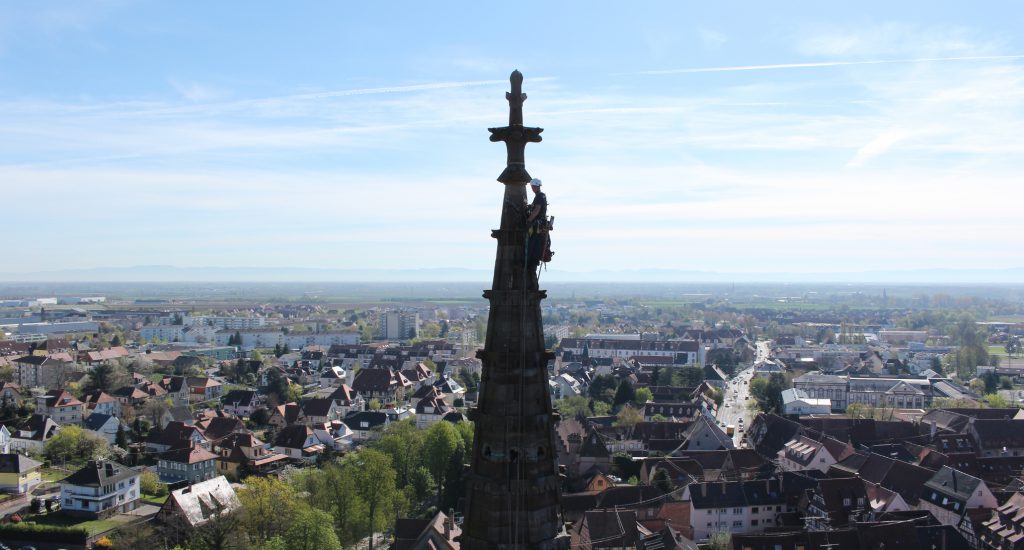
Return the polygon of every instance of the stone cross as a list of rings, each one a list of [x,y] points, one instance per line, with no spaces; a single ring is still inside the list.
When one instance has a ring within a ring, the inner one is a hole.
[[[509,118],[509,126],[505,127],[488,129],[491,133],[490,139],[492,142],[505,141],[507,150],[507,167],[496,180],[506,184],[520,184],[524,185],[532,179],[525,167],[525,145],[531,142],[536,143],[542,140],[540,134],[543,128],[523,127],[522,105],[528,96],[522,92],[523,75],[517,70],[510,74],[511,92],[505,94],[510,106]]]

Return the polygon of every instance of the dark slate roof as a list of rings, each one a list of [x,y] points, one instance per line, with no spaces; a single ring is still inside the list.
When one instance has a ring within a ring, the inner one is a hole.
[[[303,401],[301,405],[303,412],[306,416],[328,416],[334,404],[334,399],[326,398],[320,399],[314,398]]]
[[[983,482],[979,479],[944,465],[930,480],[925,483],[921,498],[937,506],[958,512],[963,512],[965,503]],[[954,502],[959,502],[959,507],[954,510]]]
[[[313,433],[311,429],[304,425],[298,424],[285,427],[278,433],[273,445],[287,448],[300,449],[304,448],[306,440]]]
[[[602,436],[592,429],[589,435],[583,440],[582,444],[577,453],[578,457],[587,457],[606,458],[611,457]]]
[[[345,417],[343,421],[352,431],[366,430],[384,426],[387,419],[387,413],[380,411],[361,411],[354,412]],[[363,422],[368,423],[368,427],[360,427]]]
[[[782,505],[784,500],[778,479],[765,480],[710,482],[694,483],[689,486],[690,497],[694,508],[702,509],[770,505]]]
[[[639,539],[639,533],[637,521],[637,515],[635,511],[592,510],[585,513],[579,524],[579,531],[587,530],[588,536],[583,538],[595,541],[600,540],[603,546],[614,547],[634,547]]]
[[[855,454],[830,468],[830,476],[835,477],[847,477],[853,474],[857,474],[863,479],[899,493],[907,503],[913,505],[917,503],[920,497],[923,486],[935,474],[931,470],[870,452],[863,458]]]
[[[252,406],[258,397],[256,391],[236,389],[229,392],[222,397],[222,402],[226,405],[232,405],[236,404],[239,406]]]
[[[114,416],[98,413],[91,413],[83,422],[82,426],[86,429],[94,431],[99,431],[110,419],[115,418]]]
[[[976,419],[973,424],[973,428],[980,441],[980,446],[985,449],[1017,448],[1024,447],[1024,420],[1013,420],[1001,419],[997,420],[987,419]]]
[[[0,454],[0,473],[25,473],[31,470],[42,466],[42,463],[20,454],[12,453],[8,454]]]
[[[205,426],[204,434],[208,440],[217,440],[225,437],[232,433],[246,431],[245,425],[241,420],[231,417],[218,417],[211,418]]]
[[[112,461],[89,461],[86,465],[60,482],[77,486],[100,487],[128,479],[139,474],[136,470]]]

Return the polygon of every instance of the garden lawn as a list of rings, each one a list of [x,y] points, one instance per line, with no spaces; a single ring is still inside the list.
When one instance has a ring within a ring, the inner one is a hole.
[[[74,518],[59,511],[50,513],[32,516],[26,519],[26,523],[33,523],[41,525],[49,525],[65,527],[78,527],[86,529],[91,537],[112,529],[138,518],[122,515],[117,515],[110,518],[94,520],[83,520],[79,518]]]

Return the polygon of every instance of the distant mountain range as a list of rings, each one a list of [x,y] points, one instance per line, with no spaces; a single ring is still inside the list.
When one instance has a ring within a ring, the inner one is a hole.
[[[294,267],[277,268],[255,267],[182,267],[158,266],[145,266],[58,270],[20,273],[0,271],[0,281],[7,282],[460,282],[485,282],[491,280],[491,270],[454,268],[393,269],[329,269]],[[859,272],[747,273],[661,269],[605,270],[572,272],[554,269],[542,273],[542,280],[562,282],[644,282],[793,283],[906,283],[967,284],[1024,284],[1024,268],[1002,269],[942,269],[876,270]]]

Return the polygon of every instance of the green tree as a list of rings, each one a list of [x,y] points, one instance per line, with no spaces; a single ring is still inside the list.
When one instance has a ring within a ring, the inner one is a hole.
[[[291,485],[273,477],[248,477],[245,481],[245,487],[238,491],[238,497],[242,506],[242,524],[245,532],[249,534],[250,540],[256,543],[267,540],[275,536],[284,536],[292,522],[300,503],[296,491]]]
[[[635,392],[634,402],[642,406],[645,403],[653,401],[653,395],[650,389],[646,388],[637,388]]]
[[[127,449],[129,444],[126,430],[124,428],[124,424],[118,421],[118,427],[117,432],[115,436],[115,445],[124,449]]]
[[[614,397],[613,405],[613,409],[620,407],[628,403],[632,403],[635,399],[635,391],[631,383],[627,379],[623,379],[619,384]]]
[[[68,425],[64,426],[51,438],[44,444],[44,453],[49,460],[65,462],[70,461],[81,461],[106,456],[109,445],[103,437],[74,425]]]
[[[665,469],[658,468],[652,479],[652,484],[665,494],[672,492],[675,488],[670,477]]]
[[[617,426],[633,426],[644,420],[639,410],[632,407],[633,406],[625,405],[618,413],[614,425]]]
[[[600,400],[592,399],[590,402],[590,406],[595,416],[606,416],[611,414],[611,404]]]
[[[436,422],[427,430],[423,448],[423,462],[430,472],[438,487],[438,501],[440,505],[442,494],[442,489],[449,480],[448,476],[450,464],[453,456],[461,455],[464,450],[464,441],[452,424],[448,422]]]
[[[599,375],[594,378],[589,387],[588,391],[588,395],[596,401],[602,401],[609,404],[613,404],[617,386],[618,385],[614,376],[608,375]]]
[[[250,360],[257,362],[263,362],[264,358],[262,354],[258,349],[254,349],[249,356]],[[241,340],[239,339],[239,345],[241,345]]]
[[[349,467],[355,468],[356,491],[365,503],[367,507],[368,524],[371,532],[369,549],[372,550],[376,532],[385,529],[392,525],[399,507],[395,505],[400,496],[395,484],[396,474],[392,466],[390,457],[374,449],[365,449],[345,458],[349,461]],[[437,424],[446,424],[444,421]]]
[[[158,497],[168,494],[168,488],[166,484],[161,483],[158,475],[151,470],[145,468],[140,475],[139,486],[142,493]]]
[[[129,378],[128,374],[123,367],[105,362],[94,367],[89,374],[89,381],[86,387],[86,391],[99,390],[108,392],[128,384]]]
[[[417,428],[414,419],[407,419],[390,424],[384,433],[371,446],[391,457],[393,466],[397,474],[397,485],[403,487],[411,483],[411,477],[415,469],[423,464],[423,449],[426,432]]]
[[[989,407],[994,408],[1010,408],[1014,406],[1011,402],[1000,395],[995,393],[984,396],[983,400]]]
[[[327,512],[307,506],[300,506],[296,511],[287,530],[283,536],[289,550],[341,550],[342,546],[332,527],[334,518]]]
[[[3,364],[5,365],[0,365],[0,382],[13,382],[15,373],[12,365],[8,364]]]
[[[573,396],[555,401],[554,407],[557,408],[562,418],[566,419],[575,418],[579,416],[585,417],[591,415],[590,404],[590,399],[583,396]]]

